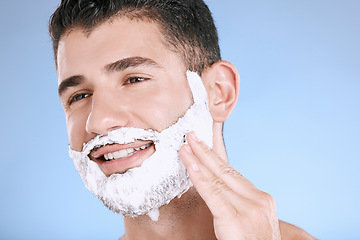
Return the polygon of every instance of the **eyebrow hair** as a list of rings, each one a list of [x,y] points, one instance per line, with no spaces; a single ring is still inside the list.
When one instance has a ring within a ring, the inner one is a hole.
[[[140,57],[136,56],[138,57],[132,57],[121,59],[113,63],[107,64],[104,68],[107,72],[122,71],[128,68],[142,66],[150,66],[158,68],[162,68],[158,63],[151,59],[150,58]],[[84,81],[84,77],[81,75],[76,75],[70,77],[63,80],[58,87],[58,95],[61,96],[68,88],[79,85],[80,84]]]
[[[72,76],[63,80],[58,87],[58,95],[61,96],[68,88],[79,85],[80,84],[84,81],[84,77],[80,75],[74,75],[76,76]]]
[[[122,71],[128,68],[132,67],[134,68],[140,66],[150,66],[158,68],[162,68],[161,67],[158,63],[153,60],[149,58],[141,57],[128,57],[130,58],[125,58],[109,64],[104,67],[107,72],[120,71]]]

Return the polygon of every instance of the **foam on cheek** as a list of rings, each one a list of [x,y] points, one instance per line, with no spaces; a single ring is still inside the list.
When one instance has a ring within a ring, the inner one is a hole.
[[[195,130],[199,138],[212,148],[212,119],[208,108],[206,92],[203,85],[200,77],[195,73],[187,72],[188,81],[193,95],[194,103],[187,111],[184,116],[173,125],[161,132],[134,128],[122,128],[112,131],[106,136],[98,136],[83,146],[83,152],[77,152],[70,148],[70,155],[86,186],[92,192],[108,207],[115,212],[126,216],[135,217],[147,213],[150,218],[156,222],[159,217],[159,213],[158,208],[169,203],[174,197],[179,197],[189,189],[192,185],[187,172],[179,157],[179,150],[184,142],[184,136],[190,131]],[[153,155],[146,159],[140,167],[131,169],[122,174],[113,174],[109,177],[106,177],[97,164],[89,159],[88,155],[93,148],[114,143],[124,144],[136,141],[137,140],[150,140],[154,142],[156,150]]]

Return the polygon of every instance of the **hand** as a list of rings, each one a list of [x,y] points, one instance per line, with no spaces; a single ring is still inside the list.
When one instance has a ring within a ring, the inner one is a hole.
[[[259,190],[246,179],[238,172],[229,165],[225,159],[221,159],[217,154],[204,143],[196,138],[194,131],[187,135],[188,144],[183,145],[180,151],[180,156],[188,171],[195,188],[206,203],[213,216],[214,229],[217,239],[221,240],[234,239],[246,239],[277,240],[281,239],[279,227],[279,223],[276,212],[275,202],[271,195]]]

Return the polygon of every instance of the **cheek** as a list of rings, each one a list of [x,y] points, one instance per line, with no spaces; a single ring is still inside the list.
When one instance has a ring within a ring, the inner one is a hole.
[[[142,119],[144,123],[146,123],[147,128],[151,128],[157,131],[161,131],[167,128],[176,122],[179,118],[183,116],[192,103],[191,92],[189,95],[187,91],[180,89],[165,89],[167,90],[157,91],[154,93],[150,93],[145,94],[140,98],[136,102],[136,107],[132,109],[137,109],[137,116]]]
[[[82,150],[83,143],[88,141],[86,138],[86,127],[87,115],[85,114],[78,114],[74,113],[67,117],[66,125],[67,123],[67,129],[69,140],[70,146],[73,150],[80,151]]]
[[[150,128],[154,130],[159,131],[163,123],[164,115],[167,111],[167,104],[166,97],[158,91],[145,91],[140,95],[128,97],[132,99],[131,104],[128,105],[127,109],[130,113],[131,118],[132,118],[129,122],[129,126],[133,125],[140,128],[146,129]]]
[[[176,89],[172,89],[174,90],[167,96],[168,100],[168,107],[167,112],[170,117],[172,116],[172,120],[171,124],[175,123],[178,119],[178,118],[182,117],[193,103],[192,98],[192,94],[190,90],[191,89],[186,88],[185,84],[181,85],[178,85]]]

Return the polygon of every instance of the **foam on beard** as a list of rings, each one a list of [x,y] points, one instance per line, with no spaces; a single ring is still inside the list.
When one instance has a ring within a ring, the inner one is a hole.
[[[188,83],[192,92],[194,102],[187,111],[183,117],[179,118],[175,124],[160,132],[150,129],[146,130],[137,128],[125,127],[110,132],[105,136],[100,134],[83,146],[83,150],[79,152],[69,149],[70,156],[73,160],[75,166],[82,178],[87,188],[92,192],[111,210],[126,217],[134,217],[145,214],[148,214],[153,221],[157,221],[159,216],[159,207],[167,204],[176,197],[179,197],[189,189],[192,185],[187,172],[179,156],[179,149],[184,144],[186,134],[192,130],[208,145],[212,148],[212,118],[209,111],[206,92],[201,79],[197,73],[188,71],[187,74]],[[103,173],[97,164],[89,159],[88,155],[94,148],[116,143],[121,144],[127,144],[137,140],[153,141],[155,146],[155,152],[138,167],[130,169],[124,173],[115,173],[108,177]]]

